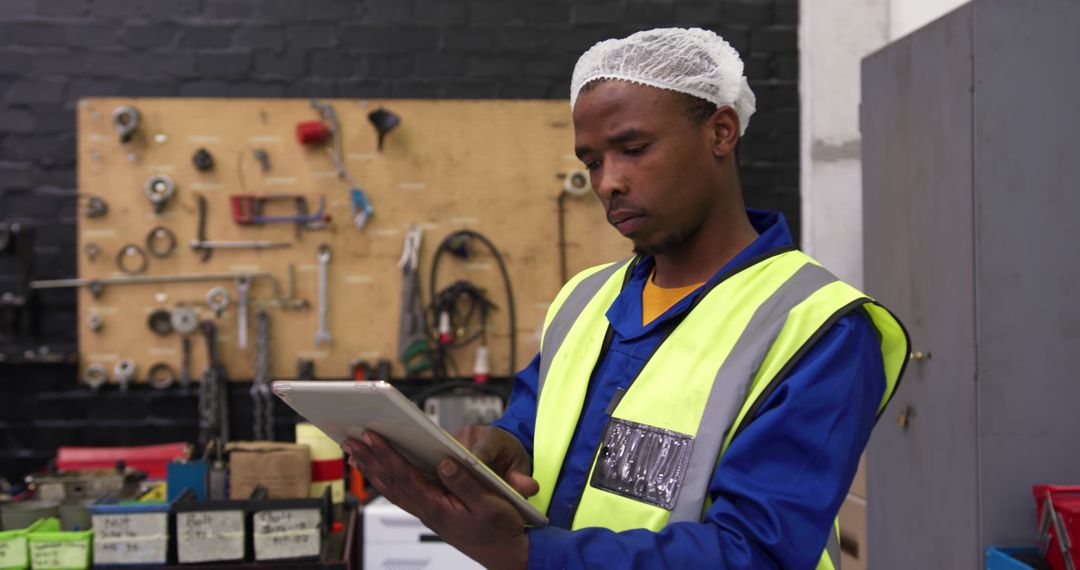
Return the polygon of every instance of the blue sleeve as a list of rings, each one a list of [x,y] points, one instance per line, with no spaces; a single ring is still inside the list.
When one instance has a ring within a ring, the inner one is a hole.
[[[675,523],[658,532],[636,530],[618,533],[598,528],[570,531],[558,528],[530,529],[529,568],[583,568],[587,567],[650,568],[710,567],[728,569],[813,568],[820,558],[834,520],[853,479],[860,455],[868,440],[885,387],[883,368],[878,335],[861,312],[843,317],[802,358],[785,381],[771,394],[746,429],[733,441],[716,468],[709,489],[712,503],[702,523]]]
[[[517,437],[531,457],[533,450],[533,439],[535,426],[538,397],[537,393],[540,361],[540,356],[538,353],[526,368],[519,372],[515,378],[510,399],[502,417],[491,424],[507,431]]]

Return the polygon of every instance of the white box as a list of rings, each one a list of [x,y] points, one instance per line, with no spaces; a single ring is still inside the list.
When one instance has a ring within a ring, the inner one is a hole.
[[[364,529],[364,570],[375,570],[406,568],[435,568],[451,570],[466,570],[481,569],[483,567],[443,541],[415,517],[380,496],[362,509]]]

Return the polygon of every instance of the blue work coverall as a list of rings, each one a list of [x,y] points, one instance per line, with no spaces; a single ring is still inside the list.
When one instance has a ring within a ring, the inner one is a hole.
[[[725,569],[814,568],[823,551],[837,512],[854,477],[860,455],[869,438],[886,385],[878,335],[868,317],[859,310],[840,318],[805,354],[732,443],[717,466],[708,489],[712,502],[701,523],[676,522],[659,531],[635,530],[617,533],[600,527],[569,531],[608,417],[605,411],[616,389],[627,389],[667,331],[677,323],[705,287],[699,288],[647,325],[642,325],[642,289],[655,264],[650,256],[642,259],[606,315],[615,332],[611,346],[595,369],[549,508],[550,527],[530,530],[529,568],[720,568]],[[516,377],[506,413],[492,425],[508,430],[532,454],[536,419],[539,354]],[[782,214],[748,209],[749,218],[760,236],[710,279],[710,284],[734,267],[793,242]]]

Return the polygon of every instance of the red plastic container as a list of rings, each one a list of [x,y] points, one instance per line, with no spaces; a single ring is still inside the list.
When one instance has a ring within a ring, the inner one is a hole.
[[[1080,569],[1080,486],[1035,485],[1032,489],[1037,508],[1037,522],[1040,526],[1040,542],[1044,542],[1043,536],[1048,537],[1048,546],[1046,550],[1046,560],[1053,570],[1068,570],[1062,546],[1063,537],[1059,536],[1059,529],[1064,535],[1064,543],[1068,548],[1068,553],[1072,563],[1072,567]],[[1053,515],[1044,515],[1048,497],[1053,511]]]
[[[181,442],[168,444],[130,447],[62,447],[58,448],[57,465],[60,469],[68,471],[96,469],[114,469],[118,461],[124,461],[127,467],[145,471],[150,478],[165,479],[168,463],[174,460],[185,460],[190,458],[191,448],[189,444]]]

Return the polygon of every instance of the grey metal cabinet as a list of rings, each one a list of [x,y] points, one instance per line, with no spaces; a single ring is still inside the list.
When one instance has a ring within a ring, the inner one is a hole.
[[[981,569],[986,546],[1033,544],[1035,520],[1031,484],[1080,482],[1080,105],[1080,0],[977,0],[864,59],[862,69],[864,260],[866,290],[896,312],[909,328],[916,356],[869,445],[867,481],[869,569]]]

